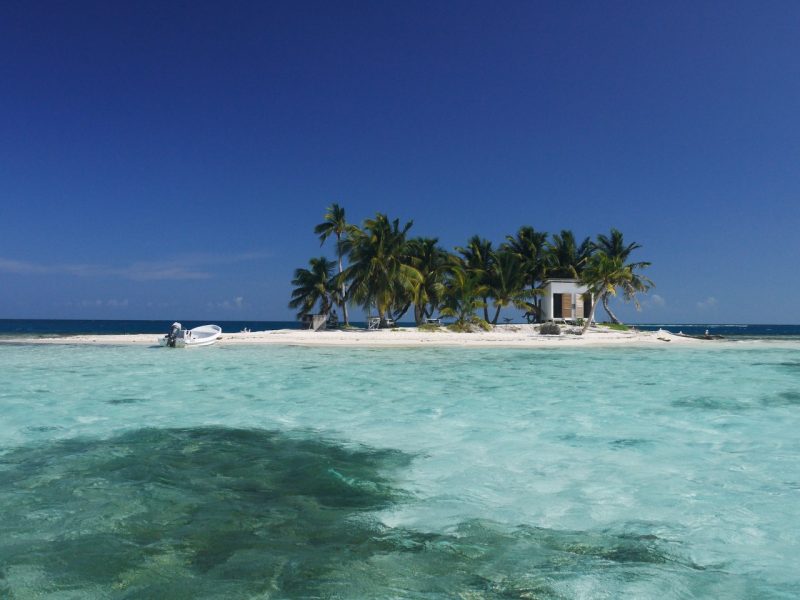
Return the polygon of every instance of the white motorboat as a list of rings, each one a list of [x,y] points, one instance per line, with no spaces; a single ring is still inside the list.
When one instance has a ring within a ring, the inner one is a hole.
[[[188,330],[184,330],[179,323],[174,323],[172,327],[172,331],[158,340],[161,346],[177,348],[207,346],[215,343],[220,337],[222,333],[221,327],[217,325],[204,325]]]

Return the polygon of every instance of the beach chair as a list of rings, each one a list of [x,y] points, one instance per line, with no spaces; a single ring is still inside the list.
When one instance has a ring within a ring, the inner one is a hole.
[[[380,322],[381,320],[379,316],[367,316],[367,324],[368,330],[378,329],[380,326]]]

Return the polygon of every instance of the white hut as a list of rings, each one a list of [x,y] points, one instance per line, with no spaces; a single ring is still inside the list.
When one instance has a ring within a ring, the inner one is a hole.
[[[575,279],[550,279],[545,281],[543,286],[544,294],[542,300],[542,321],[556,320],[560,319],[569,320],[584,319],[589,318],[591,310],[593,299],[586,285],[580,283]]]

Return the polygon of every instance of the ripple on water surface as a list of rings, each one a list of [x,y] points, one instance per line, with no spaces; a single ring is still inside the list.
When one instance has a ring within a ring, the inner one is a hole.
[[[727,597],[792,598],[799,580],[791,565],[798,548],[798,371],[779,364],[796,361],[797,351],[608,351],[318,350],[306,348],[214,348],[198,353],[140,349],[0,347],[2,421],[0,436],[0,598],[386,597],[653,598]]]
[[[85,594],[181,598],[275,593],[281,596],[381,596],[388,590],[403,590],[402,595],[450,595],[478,593],[492,597],[559,597],[576,590],[575,573],[604,572],[594,589],[645,589],[664,577],[696,590],[720,591],[752,585],[693,563],[680,545],[631,525],[629,531],[560,531],[528,526],[508,527],[484,520],[464,521],[439,534],[381,525],[373,512],[405,500],[406,494],[391,484],[391,473],[408,465],[411,457],[395,451],[344,448],[333,441],[267,431],[210,427],[168,430],[141,429],[106,440],[68,440],[11,451],[2,458],[0,508],[5,519],[0,543],[1,587],[10,597],[45,596],[65,588]]]

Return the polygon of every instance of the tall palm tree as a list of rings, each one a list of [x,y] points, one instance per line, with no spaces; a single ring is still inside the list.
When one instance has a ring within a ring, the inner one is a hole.
[[[627,285],[622,287],[625,300],[635,300],[636,292],[645,292],[655,284],[649,279],[636,272],[651,265],[651,262],[626,262],[633,251],[642,246],[635,242],[628,244],[624,242],[623,234],[619,230],[612,228],[608,237],[600,233],[594,245],[595,251],[612,258],[617,258],[631,271],[631,278]],[[621,322],[611,310],[609,304],[609,295],[604,295],[602,299],[604,310],[615,324]]]
[[[547,269],[547,232],[536,232],[532,226],[522,226],[515,236],[507,236],[502,248],[517,256],[527,284],[535,295],[526,304],[527,311],[535,316],[535,320],[540,320],[542,312],[541,303],[541,285],[546,277]]]
[[[633,251],[643,246],[635,242],[626,245],[624,241],[623,234],[615,228],[611,228],[609,237],[603,234],[599,234],[594,244],[595,248],[609,256],[615,256],[620,258],[625,262]]]
[[[462,257],[464,268],[477,277],[476,282],[481,288],[485,290],[485,295],[482,296],[484,317],[484,321],[489,322],[488,305],[488,300],[490,287],[489,282],[489,276],[494,260],[494,254],[491,242],[476,235],[469,239],[466,247],[457,247],[456,250]]]
[[[296,269],[291,284],[296,286],[292,293],[292,298],[289,304],[290,308],[299,308],[297,315],[298,319],[312,313],[315,307],[319,302],[321,313],[326,315],[330,312],[334,295],[336,291],[331,275],[335,263],[325,257],[321,257],[309,259],[309,269],[301,268]]]
[[[418,326],[423,323],[426,318],[431,317],[436,307],[441,303],[445,290],[445,280],[450,267],[450,254],[439,246],[437,238],[413,238],[407,242],[407,253],[410,264],[419,271],[421,278],[420,284],[414,288],[412,296],[414,307],[415,322]]]
[[[496,326],[502,308],[512,305],[518,308],[528,308],[528,300],[533,298],[535,293],[532,289],[526,289],[525,273],[521,263],[516,254],[507,250],[495,252],[489,274],[489,295],[494,299],[495,313],[491,323]]]
[[[321,245],[333,234],[336,238],[336,246],[338,261],[338,268],[339,278],[338,285],[339,289],[338,298],[343,314],[345,325],[349,325],[349,319],[346,294],[346,283],[342,277],[343,269],[343,256],[349,249],[350,236],[354,233],[356,226],[347,223],[345,215],[345,209],[334,203],[326,209],[323,222],[314,227],[314,233],[319,236]]]
[[[351,234],[350,242],[349,265],[344,272],[344,278],[350,282],[350,293],[353,299],[368,310],[372,305],[377,308],[381,321],[381,326],[385,326],[390,309],[399,305],[406,294],[410,294],[422,279],[419,271],[408,262],[406,240],[406,234],[414,222],[409,222],[401,227],[398,219],[390,221],[386,215],[378,213],[374,219],[367,219],[361,229]]]
[[[558,234],[553,234],[551,243],[547,247],[547,277],[566,278],[579,278],[582,270],[592,253],[594,247],[589,237],[586,238],[578,245],[571,230],[563,230]]]

